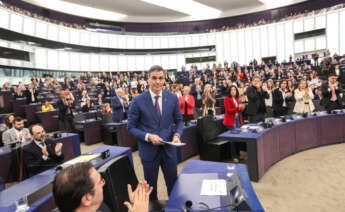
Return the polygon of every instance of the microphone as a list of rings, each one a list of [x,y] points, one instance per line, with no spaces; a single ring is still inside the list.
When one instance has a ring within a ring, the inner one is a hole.
[[[193,204],[191,200],[187,200],[185,203],[185,210],[183,211],[188,212],[192,211],[191,210],[191,208]]]

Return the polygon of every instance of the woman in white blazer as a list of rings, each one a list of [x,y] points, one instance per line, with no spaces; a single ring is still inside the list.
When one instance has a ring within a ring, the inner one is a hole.
[[[295,93],[294,96],[296,100],[296,103],[294,108],[294,112],[300,114],[313,112],[315,108],[313,102],[314,95],[311,88],[308,88],[307,83],[305,80],[301,80],[299,83],[298,89],[295,89]]]

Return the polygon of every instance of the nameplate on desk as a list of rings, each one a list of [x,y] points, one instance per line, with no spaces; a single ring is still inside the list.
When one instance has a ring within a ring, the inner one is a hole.
[[[227,195],[226,180],[222,179],[206,179],[202,181],[202,183],[200,195],[217,196],[225,196]]]

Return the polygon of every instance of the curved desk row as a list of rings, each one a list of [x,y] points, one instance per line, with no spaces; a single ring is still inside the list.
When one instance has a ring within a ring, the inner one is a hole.
[[[254,181],[259,181],[266,171],[275,163],[290,155],[310,148],[314,148],[319,146],[337,143],[345,141],[345,114],[331,114],[333,115],[313,116],[303,119],[295,120],[283,123],[264,130],[258,133],[244,132],[237,134],[233,134],[229,131],[223,133],[218,136],[223,137],[230,138],[230,142],[245,142],[247,146],[248,157],[247,164],[250,179]]]

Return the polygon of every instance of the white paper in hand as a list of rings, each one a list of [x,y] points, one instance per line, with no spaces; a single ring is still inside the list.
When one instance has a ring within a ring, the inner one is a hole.
[[[165,141],[161,141],[162,143],[175,146],[179,147],[180,146],[184,146],[187,144],[185,143],[177,143]]]
[[[200,195],[217,195],[226,196],[227,194],[226,184],[226,180],[221,179],[217,179],[215,180],[203,180],[202,184],[201,191]]]

